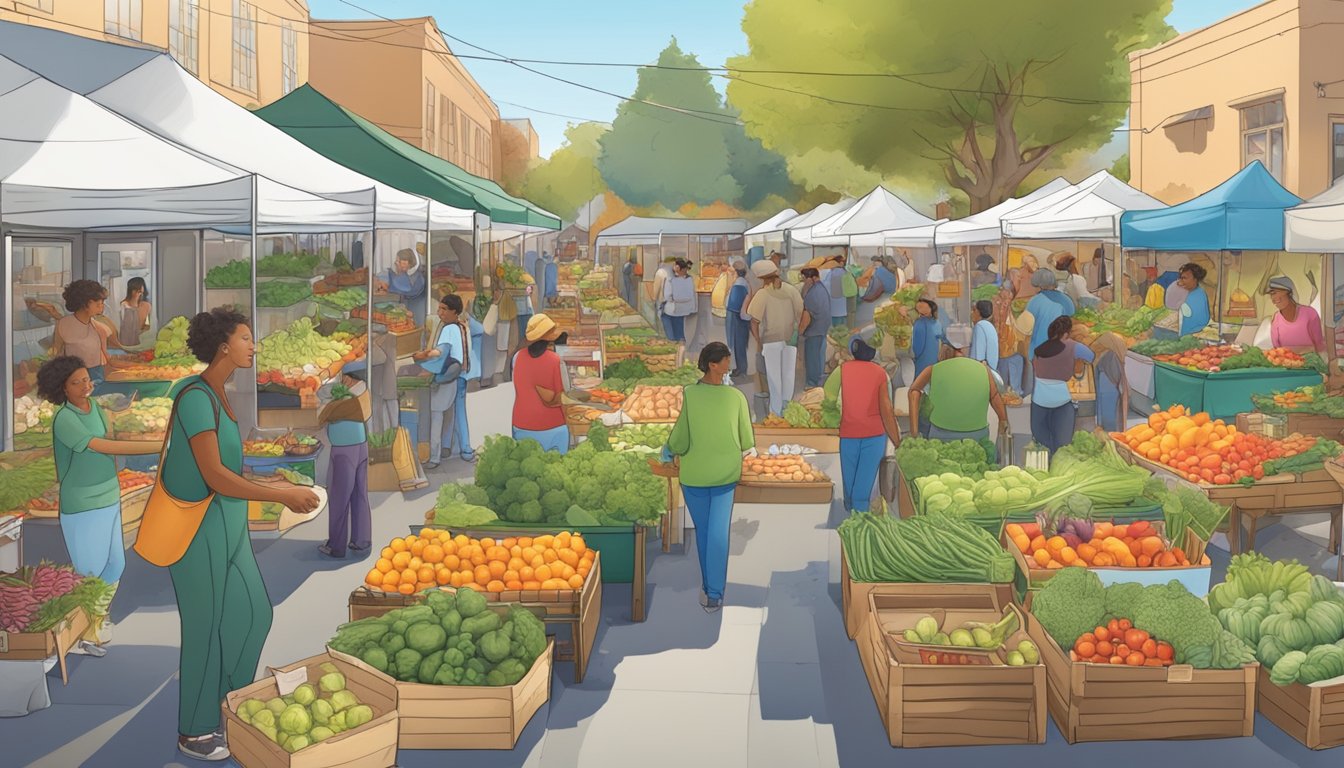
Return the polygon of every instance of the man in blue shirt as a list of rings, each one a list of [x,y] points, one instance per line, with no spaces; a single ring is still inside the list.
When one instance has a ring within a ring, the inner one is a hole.
[[[800,270],[804,281],[802,286],[804,313],[800,324],[799,335],[804,345],[805,381],[807,387],[812,388],[821,386],[825,375],[824,355],[826,338],[830,327],[826,320],[832,310],[832,298],[826,288],[822,283],[818,269],[810,267]]]
[[[469,346],[471,335],[469,331],[464,339],[462,319],[464,305],[461,297],[455,294],[448,294],[441,299],[437,309],[441,325],[434,349],[415,353],[412,357],[424,368],[434,374],[430,392],[431,427],[429,433],[430,461],[425,465],[427,469],[435,469],[440,465],[445,445],[456,426],[462,459],[470,463],[476,458],[470,447],[469,429],[466,417],[466,388],[471,359]]]
[[[385,277],[375,280],[375,286],[379,291],[395,295],[401,303],[407,305],[424,295],[427,283],[425,276],[419,267],[415,253],[410,249],[402,249],[397,253],[394,267],[386,270]]]
[[[547,252],[543,252],[542,263],[544,267],[542,279],[538,281],[538,285],[543,287],[544,306],[550,306],[558,296],[558,268],[553,255]]]
[[[993,312],[993,304],[987,300],[980,300],[973,305],[972,312],[973,325],[970,358],[985,362],[991,371],[997,371],[999,362],[999,339],[997,331],[992,322]]]
[[[1076,310],[1074,302],[1058,290],[1058,280],[1053,270],[1044,267],[1031,274],[1031,285],[1039,289],[1039,293],[1028,302],[1025,313],[1031,316],[1033,322],[1027,356],[1028,363],[1035,358],[1035,349],[1047,340],[1049,325],[1057,318],[1064,315],[1073,316]]]
[[[732,354],[734,369],[730,375],[741,378],[746,376],[748,343],[750,336],[750,318],[746,314],[747,301],[750,291],[745,260],[738,259],[733,262],[735,278],[725,302],[725,310],[726,340]]]

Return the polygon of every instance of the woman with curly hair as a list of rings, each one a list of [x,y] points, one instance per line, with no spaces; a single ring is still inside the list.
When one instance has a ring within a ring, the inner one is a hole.
[[[105,380],[105,366],[108,361],[107,349],[109,344],[120,349],[122,345],[115,337],[112,329],[94,319],[104,313],[107,290],[94,280],[74,280],[63,289],[62,296],[66,308],[71,314],[60,318],[55,325],[53,357],[66,354],[80,358],[89,374],[95,388]]]
[[[182,558],[168,566],[177,599],[181,628],[179,723],[179,750],[193,758],[224,761],[229,755],[221,728],[220,704],[227,693],[252,682],[271,623],[272,607],[256,562],[248,532],[247,501],[278,502],[303,515],[317,508],[318,499],[311,489],[291,486],[262,486],[242,478],[242,437],[225,391],[225,384],[238,369],[252,369],[256,345],[245,317],[230,308],[219,308],[195,315],[189,326],[187,343],[193,355],[208,366],[202,374],[181,380],[170,393],[176,402],[159,479],[170,496],[186,501],[199,501],[214,495]]]
[[[37,373],[37,388],[40,396],[58,407],[53,418],[53,452],[59,488],[59,516],[62,535],[74,569],[82,575],[95,576],[112,585],[119,581],[125,564],[120,494],[115,455],[151,455],[161,450],[158,442],[108,439],[108,419],[99,404],[91,398],[94,385],[87,367],[79,357],[65,355],[52,358],[43,364]],[[84,641],[84,651],[100,657],[106,653],[100,647]]]

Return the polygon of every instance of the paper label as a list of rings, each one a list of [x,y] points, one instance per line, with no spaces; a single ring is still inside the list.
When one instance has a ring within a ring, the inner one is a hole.
[[[309,681],[306,667],[301,667],[288,672],[273,669],[272,671],[280,696],[285,696],[291,694],[301,685]]]
[[[8,632],[0,630],[0,653],[8,653],[9,649]]]
[[[1192,681],[1194,668],[1190,665],[1174,665],[1168,668],[1167,678],[1167,682],[1172,683],[1187,683]]]

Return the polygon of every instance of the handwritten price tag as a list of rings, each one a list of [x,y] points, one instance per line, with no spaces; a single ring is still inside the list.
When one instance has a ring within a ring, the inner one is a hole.
[[[300,668],[287,672],[272,669],[273,674],[280,696],[285,696],[291,694],[301,685],[308,682],[308,676],[306,667],[300,667]]]

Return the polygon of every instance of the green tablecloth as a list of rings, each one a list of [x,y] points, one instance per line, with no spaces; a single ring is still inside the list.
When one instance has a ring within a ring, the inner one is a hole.
[[[1213,418],[1229,419],[1255,409],[1250,399],[1252,394],[1269,394],[1321,383],[1322,377],[1313,370],[1291,370],[1274,368],[1248,369],[1211,373],[1192,370],[1157,361],[1154,367],[1154,386],[1156,403],[1164,409],[1174,404],[1182,404],[1193,412],[1206,411]]]

